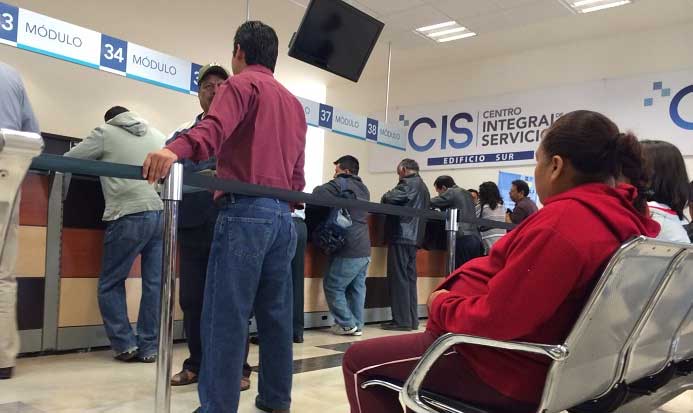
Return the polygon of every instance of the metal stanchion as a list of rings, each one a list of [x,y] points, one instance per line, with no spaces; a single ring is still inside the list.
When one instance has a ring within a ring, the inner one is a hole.
[[[163,219],[164,232],[163,237],[163,265],[162,272],[159,341],[157,362],[155,408],[155,413],[170,413],[170,397],[171,389],[170,382],[172,366],[173,322],[175,285],[177,262],[177,247],[178,243],[177,234],[178,212],[179,204],[182,198],[183,176],[183,164],[176,163],[171,168],[169,176],[165,179],[161,196],[164,204]]]
[[[446,223],[445,228],[447,235],[448,258],[446,270],[449,275],[455,269],[455,265],[456,243],[458,227],[459,227],[458,220],[458,209],[454,208],[451,208],[446,211]]]

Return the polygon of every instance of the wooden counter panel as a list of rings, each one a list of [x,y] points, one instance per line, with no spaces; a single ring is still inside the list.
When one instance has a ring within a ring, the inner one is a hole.
[[[20,225],[35,226],[47,226],[48,199],[49,179],[48,175],[42,175],[29,173],[24,180],[21,189],[20,218]]]
[[[101,266],[103,250],[103,230],[64,228],[62,240],[61,278],[98,278],[101,271]],[[139,277],[141,273],[140,268],[140,258],[138,255],[130,271],[129,277]]]

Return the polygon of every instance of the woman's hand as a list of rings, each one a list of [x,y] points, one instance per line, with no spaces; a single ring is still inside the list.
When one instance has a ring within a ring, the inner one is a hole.
[[[427,307],[430,313],[432,303],[437,296],[444,293],[448,293],[450,291],[443,289],[439,290],[437,290],[432,293],[431,294],[428,299],[427,303]]]

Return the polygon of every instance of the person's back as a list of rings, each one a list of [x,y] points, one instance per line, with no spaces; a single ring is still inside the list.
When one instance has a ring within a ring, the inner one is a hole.
[[[383,197],[382,202],[384,203],[420,209],[426,208],[430,202],[430,194],[427,187],[418,173],[416,173],[401,178],[395,189],[387,193]],[[425,219],[417,217],[404,217],[388,216],[386,222],[389,243],[394,243],[419,246],[422,242],[425,228]]]
[[[20,193],[14,198],[14,204],[9,206],[11,210],[5,240],[0,246],[6,251],[0,264],[0,336],[0,379],[8,379],[12,377],[17,353],[19,349],[16,310],[17,286],[14,272],[15,268],[19,219]],[[18,131],[39,133],[40,131],[20,76],[16,70],[0,61],[0,128]]]
[[[68,152],[64,156],[86,159],[94,159],[109,162],[140,166],[149,152],[159,149],[165,141],[165,136],[159,131],[151,126],[134,112],[126,111],[112,118],[102,125],[94,129],[90,135],[80,144]],[[154,187],[145,181],[106,177],[100,177],[106,205],[103,217],[104,221],[111,221],[130,214],[146,211],[154,211],[163,209],[163,204]]]
[[[507,231],[505,229],[488,227],[480,227],[480,231],[485,253],[487,253],[491,248],[501,237],[505,235]],[[486,204],[480,206],[478,217],[481,219],[491,220],[501,222],[505,222],[505,212],[502,204],[497,204],[495,209],[492,209],[490,205]]]
[[[19,74],[14,68],[0,61],[0,128],[10,129],[12,130],[39,133],[39,127],[27,96],[25,90],[23,83]]]
[[[323,277],[323,287],[327,304],[335,322],[331,329],[332,334],[343,335],[361,335],[364,324],[364,312],[366,293],[366,281],[367,269],[370,262],[370,252],[371,246],[368,228],[368,212],[358,209],[348,209],[352,223],[346,230],[344,245],[331,255],[327,270]],[[341,193],[362,201],[370,201],[370,192],[358,175],[359,169],[359,160],[348,154],[335,161],[335,178],[325,184],[314,189],[313,194],[337,196]],[[324,222],[335,209],[308,205],[307,216],[316,222]]]
[[[445,192],[436,197],[431,198],[430,202],[432,207],[439,208],[443,210],[450,208],[456,208],[458,212],[459,230],[457,236],[461,237],[465,235],[472,235],[479,236],[479,232],[475,224],[464,222],[464,218],[475,218],[475,205],[471,193],[465,189],[455,185],[447,188]]]
[[[650,168],[651,175],[649,181],[649,187],[646,194],[650,216],[661,225],[661,230],[657,238],[664,241],[681,242],[690,242],[685,225],[689,224],[685,219],[684,210],[690,202],[689,195],[690,195],[688,178],[684,159],[679,149],[674,145],[665,141],[645,140],[641,142],[645,159]]]
[[[349,214],[352,220],[352,225],[347,228],[345,245],[333,255],[345,258],[370,257],[371,247],[368,224],[368,212],[361,209],[349,209]],[[340,193],[340,187],[339,180],[344,179],[346,186],[346,190],[353,192],[357,200],[370,201],[370,192],[359,176],[348,174],[341,174],[334,179],[316,188],[313,192],[314,195],[319,195],[325,193],[335,196]],[[314,221],[323,221],[327,216],[329,209],[308,205],[306,214],[315,215]]]
[[[180,139],[170,145],[173,150],[179,152],[180,157],[197,161],[209,159],[214,153],[217,158],[217,177],[227,179],[232,179],[255,184],[293,190],[302,190],[305,183],[303,176],[303,163],[306,129],[305,114],[299,100],[274,78],[271,70],[259,65],[250,65],[221,85],[207,116],[191,133],[204,140],[204,145],[194,143],[199,151],[193,154]],[[235,129],[225,130],[223,124],[235,124]],[[223,136],[223,139],[210,139],[210,135]],[[214,129],[216,133],[202,134],[209,129]]]

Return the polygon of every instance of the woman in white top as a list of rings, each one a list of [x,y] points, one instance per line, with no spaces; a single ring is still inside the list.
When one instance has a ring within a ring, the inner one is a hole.
[[[660,224],[661,230],[658,239],[667,241],[682,242],[691,242],[684,227],[687,223],[683,212],[688,202],[688,178],[684,161],[679,149],[670,143],[662,141],[647,140],[641,142],[643,149],[643,155],[650,168],[651,175],[649,190],[646,194],[651,217]]]
[[[505,222],[505,212],[503,209],[503,201],[498,186],[493,182],[488,181],[481,184],[479,188],[479,203],[477,206],[477,216],[480,218],[502,222]],[[479,227],[486,255],[493,244],[504,235],[506,234],[506,230],[497,228],[491,228]]]

